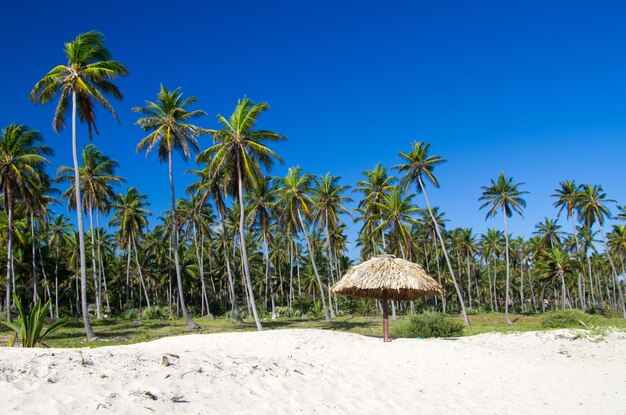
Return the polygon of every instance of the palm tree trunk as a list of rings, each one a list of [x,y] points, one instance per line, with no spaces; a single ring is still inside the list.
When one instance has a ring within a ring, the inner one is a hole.
[[[90,200],[88,208],[89,210],[89,218],[91,238],[92,269],[93,273],[93,277],[95,293],[96,303],[96,319],[102,319],[101,306],[101,296],[100,287],[97,268],[96,264],[95,245],[95,240],[93,222],[93,207]]]
[[[467,265],[467,269],[468,287],[468,297],[470,311],[472,309],[472,305],[471,284],[471,280],[470,259],[470,255],[468,251],[466,261]]]
[[[100,272],[99,277],[99,281],[101,281],[102,287],[104,290],[104,294],[106,302],[106,307],[105,311],[109,310],[110,313],[109,294],[106,282],[106,274],[102,256],[101,249],[101,239],[99,221],[99,215],[96,215],[96,229],[97,251],[97,255]]]
[[[506,218],[506,213],[503,208],[504,231],[505,241],[506,270],[505,307],[505,318],[508,325],[512,324],[509,318],[509,298],[510,276],[509,249],[509,242],[507,225]]]
[[[598,222],[598,226],[600,230],[602,236],[606,254],[609,260],[610,265],[612,270],[614,281],[614,287],[617,286],[620,306],[621,306],[624,318],[626,318],[626,307],[622,290],[621,284],[618,278],[618,273],[615,266],[614,262],[611,256],[604,231],[599,221]]]
[[[257,329],[260,332],[263,328],[258,313],[254,296],[249,267],[245,237],[244,227],[245,213],[245,202],[243,196],[243,181],[240,163],[238,159],[237,165],[238,173],[238,199],[240,211],[239,225],[240,243],[241,258],[243,267],[243,271],[245,278],[248,294],[250,307],[251,307]]]
[[[11,282],[12,276],[13,254],[13,223],[12,216],[13,212],[12,205],[12,196],[10,187],[5,183],[5,208],[7,211],[8,222],[7,239],[7,266],[6,289],[6,316],[7,322],[12,323],[11,308],[12,308],[11,301]]]
[[[235,317],[237,324],[244,324],[238,309],[237,301],[232,272],[227,245],[226,234],[226,227],[225,220],[222,213],[218,207],[218,214],[222,229],[222,236],[223,250],[228,279],[230,295],[231,299],[231,307],[232,315]]]
[[[418,177],[418,182],[421,190],[424,196],[431,219],[433,222],[437,236],[440,242],[449,270],[453,283],[455,287],[461,308],[465,326],[467,327],[471,325],[470,324],[465,306],[462,295],[455,276],[447,251],[443,238],[439,229],[439,226],[435,218],[430,205],[428,197],[420,177]]]
[[[56,319],[59,319],[59,312],[58,295],[59,297],[58,288],[58,275],[59,257],[59,253],[58,240],[55,244],[55,252],[56,250],[55,257],[55,315]]]
[[[32,211],[30,213],[31,247],[32,262],[33,282],[33,304],[37,303],[38,297],[38,288],[36,272],[36,258],[35,241],[34,218]]]
[[[200,327],[190,316],[184,301],[181,270],[179,256],[179,244],[178,227],[176,217],[176,207],[173,171],[172,150],[170,149],[168,153],[169,175],[171,198],[172,232],[173,230],[173,243],[174,257],[177,281],[178,295],[181,309],[188,328],[193,329],[199,329]]]
[[[269,249],[269,245],[267,240],[267,236],[264,231],[263,235],[263,239],[265,254],[266,268],[265,273],[266,271],[266,297],[267,295],[267,290],[269,285],[270,292],[271,308],[272,309],[271,314],[271,319],[274,320],[276,319],[273,288],[269,277],[270,275],[270,270]]]
[[[75,199],[75,203],[77,215],[77,222],[79,241],[80,263],[80,278],[81,306],[83,321],[86,334],[88,340],[96,340],[97,337],[92,328],[89,320],[88,309],[87,288],[86,265],[86,259],[82,210],[79,166],[77,150],[76,108],[76,92],[72,90],[72,151],[74,167]]]
[[[131,237],[134,253],[135,260],[138,272],[140,279],[140,283],[143,289],[143,290],[147,305],[147,309],[151,307],[151,305],[148,293],[145,282],[144,280],[142,271],[141,266],[138,259],[138,252],[136,243],[135,238]]]
[[[327,250],[328,260],[328,274],[327,278],[328,282],[328,297],[330,312],[330,317],[335,318],[336,316],[333,307],[331,287],[332,285],[332,258],[330,240],[328,224],[328,213],[326,209],[325,214],[325,229]],[[394,309],[394,314],[395,312],[395,306]]]
[[[582,287],[582,277],[579,269],[578,274],[578,288],[581,308],[584,312],[586,310],[587,306],[583,292]],[[572,217],[571,219],[572,225],[574,238],[575,242],[577,255],[581,265],[583,261],[579,245],[578,239],[575,222]]]
[[[322,303],[323,310],[325,317],[325,321],[330,322],[330,315],[327,308],[324,292],[320,276],[319,275],[315,260],[315,256],[313,248],[306,230],[306,228],[299,209],[297,209],[298,216],[306,242],[309,256],[312,265],[319,289]]]

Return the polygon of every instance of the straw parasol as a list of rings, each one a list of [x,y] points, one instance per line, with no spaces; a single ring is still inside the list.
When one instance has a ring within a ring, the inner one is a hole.
[[[382,299],[384,341],[388,342],[388,317],[387,300],[414,300],[422,297],[435,295],[442,292],[442,286],[427,274],[421,266],[412,262],[390,255],[380,255],[351,268],[332,289],[335,293],[347,296]]]

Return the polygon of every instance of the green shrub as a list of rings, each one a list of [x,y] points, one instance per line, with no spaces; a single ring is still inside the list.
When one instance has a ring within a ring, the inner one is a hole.
[[[401,324],[395,331],[395,337],[408,338],[453,337],[457,337],[463,335],[463,324],[459,321],[439,313],[425,313],[412,316],[409,321]]]
[[[18,298],[14,294],[13,299],[19,313],[19,319],[13,323],[5,322],[1,322],[14,332],[11,337],[8,344],[9,348],[14,345],[18,337],[21,341],[23,347],[34,347],[40,344],[45,347],[49,347],[44,341],[46,337],[66,325],[71,321],[67,318],[63,318],[50,325],[45,331],[43,328],[46,318],[47,311],[50,305],[50,301],[43,304],[38,300],[32,308],[24,308]]]
[[[603,317],[596,315],[591,315],[578,310],[561,310],[557,311],[546,313],[541,323],[542,327],[555,329],[558,328],[587,328],[598,323]]]
[[[153,307],[146,308],[142,311],[141,315],[141,319],[169,319],[169,310],[164,307],[153,306]]]

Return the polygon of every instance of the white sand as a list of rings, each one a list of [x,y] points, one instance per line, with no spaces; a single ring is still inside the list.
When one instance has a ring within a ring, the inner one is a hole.
[[[488,334],[451,340],[397,340],[384,345],[380,339],[323,330],[284,330],[255,333],[235,333],[171,337],[147,343],[91,349],[36,349],[0,348],[0,392],[2,413],[65,414],[107,414],[312,413],[511,414],[515,413],[568,414],[626,414],[626,333],[613,331],[600,341],[578,338],[573,331],[533,332],[518,334]],[[168,353],[171,366],[162,366],[162,357]]]

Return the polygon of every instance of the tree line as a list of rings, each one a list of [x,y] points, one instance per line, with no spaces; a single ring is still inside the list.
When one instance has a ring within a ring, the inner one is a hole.
[[[447,229],[445,214],[428,199],[427,186],[439,186],[434,170],[446,160],[431,153],[430,143],[414,142],[392,171],[381,165],[366,171],[353,189],[333,174],[314,175],[292,166],[283,178],[269,175],[273,164],[283,162],[270,146],[287,138],[274,131],[256,129],[256,122],[269,105],[241,98],[230,116],[217,115],[219,129],[206,129],[195,123],[208,113],[194,108],[198,98],[161,86],[155,100],[135,109],[138,129],[144,132],[136,151],[155,155],[168,169],[171,204],[150,229],[148,196],[133,186],[116,195],[114,188],[125,184],[117,162],[89,143],[78,153],[77,120],[87,124],[89,137],[98,133],[94,109],[98,104],[118,119],[110,100],[123,98],[113,80],[129,73],[123,64],[113,60],[100,32],[88,32],[65,44],[66,63],[54,67],[34,87],[29,96],[36,103],[57,102],[52,127],[59,134],[66,126],[66,117],[71,116],[73,166],[60,166],[54,178],[46,172],[52,152],[39,132],[17,123],[6,126],[0,136],[0,181],[4,208],[0,213],[2,248],[6,257],[3,308],[10,322],[13,296],[51,300],[49,315],[71,314],[82,317],[88,339],[96,339],[89,316],[99,319],[108,315],[141,312],[148,316],[163,313],[182,316],[192,330],[199,327],[193,316],[226,314],[239,322],[251,317],[261,331],[263,316],[319,316],[329,321],[340,313],[376,313],[378,301],[337,298],[330,289],[350,265],[346,232],[349,221],[360,225],[357,242],[363,260],[386,252],[419,263],[445,287],[441,296],[414,302],[392,302],[392,315],[429,310],[461,313],[467,326],[471,313],[503,310],[509,324],[509,312],[541,312],[561,307],[626,314],[621,275],[625,272],[626,228],[620,223],[605,231],[611,201],[600,186],[562,181],[553,195],[556,219],[546,218],[528,239],[508,234],[506,219],[525,209],[523,184],[503,174],[484,187],[480,201],[488,219],[502,215],[502,230],[490,229],[483,235],[476,235],[471,228]],[[195,160],[196,168],[184,172],[195,177],[183,198],[175,194],[174,153],[186,163]],[[62,201],[76,214],[76,227],[67,216],[54,211]],[[209,135],[214,144],[202,149],[197,137]],[[572,232],[562,230],[558,217],[564,215]],[[626,208],[618,206],[617,220],[626,220]],[[417,207],[416,195],[423,197],[425,208]],[[355,197],[357,208],[347,209]]]

